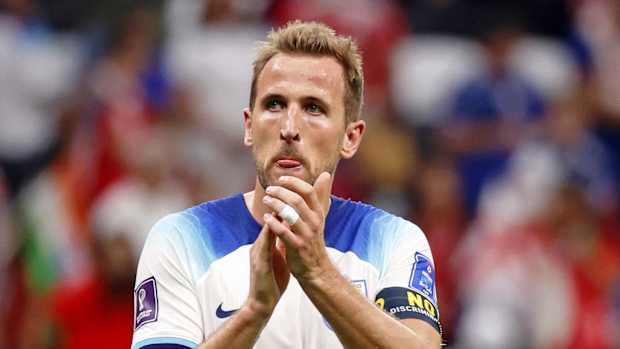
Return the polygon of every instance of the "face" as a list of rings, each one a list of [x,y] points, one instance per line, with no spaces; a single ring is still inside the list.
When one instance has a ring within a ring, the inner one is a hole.
[[[357,121],[345,125],[345,113],[344,102],[345,86],[342,67],[335,58],[304,55],[292,55],[280,53],[269,60],[258,77],[256,88],[256,98],[253,110],[246,109],[244,113],[245,121],[245,144],[252,147],[256,163],[258,180],[263,188],[277,184],[279,177],[285,175],[298,177],[313,184],[320,173],[327,171],[333,174],[340,157],[349,158],[356,152],[364,129],[364,121]]]

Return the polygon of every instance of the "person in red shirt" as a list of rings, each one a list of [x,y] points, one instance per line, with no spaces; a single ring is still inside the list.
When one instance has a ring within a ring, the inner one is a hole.
[[[120,234],[111,238],[98,238],[94,245],[94,260],[96,267],[95,273],[85,282],[76,286],[68,285],[57,289],[52,298],[52,320],[59,330],[59,348],[66,349],[95,348],[127,348],[131,346],[132,332],[132,319],[133,305],[132,294],[128,290],[132,290],[137,258],[132,252],[129,242]]]

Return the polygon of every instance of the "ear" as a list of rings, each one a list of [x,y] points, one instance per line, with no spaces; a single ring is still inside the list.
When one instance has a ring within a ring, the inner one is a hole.
[[[244,144],[247,146],[252,146],[253,144],[252,131],[251,125],[252,126],[251,112],[249,108],[250,107],[247,107],[243,109],[244,122]]]
[[[361,143],[362,139],[366,126],[365,121],[361,120],[357,120],[348,124],[345,132],[340,152],[342,159],[348,159],[354,156],[358,149]]]

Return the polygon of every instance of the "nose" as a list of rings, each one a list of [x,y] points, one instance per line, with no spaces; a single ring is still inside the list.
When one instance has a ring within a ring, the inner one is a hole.
[[[300,137],[300,133],[299,129],[300,123],[299,117],[300,118],[299,108],[294,105],[291,105],[283,116],[281,121],[280,134],[280,139],[285,141],[288,143],[295,141],[299,141]]]

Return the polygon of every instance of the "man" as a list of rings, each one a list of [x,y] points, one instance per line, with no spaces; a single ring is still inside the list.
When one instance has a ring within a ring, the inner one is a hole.
[[[433,264],[430,248],[423,233],[411,223],[370,206],[330,196],[333,175],[339,159],[353,157],[360,144],[366,125],[359,117],[362,97],[361,59],[354,42],[338,35],[323,24],[294,22],[270,34],[259,50],[255,63],[249,108],[244,110],[245,144],[252,147],[256,162],[257,177],[254,191],[206,203],[166,217],[154,226],[146,242],[139,264],[135,291],[134,348],[359,348],[438,348],[441,342]]]

